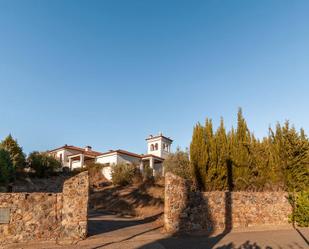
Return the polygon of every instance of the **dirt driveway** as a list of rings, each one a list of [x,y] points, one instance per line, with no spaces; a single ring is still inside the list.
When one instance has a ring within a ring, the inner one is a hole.
[[[155,216],[144,219],[127,218],[105,213],[91,213],[89,219],[89,238],[74,245],[60,245],[50,242],[42,242],[11,245],[4,247],[8,249],[35,249],[39,248],[50,249],[62,248],[73,249],[79,248],[88,249],[131,249],[135,248],[142,249],[206,249],[210,248],[225,249],[239,248],[244,249],[305,249],[309,248],[309,229],[303,229],[298,232],[296,230],[290,229],[271,231],[249,232],[233,232],[226,235],[218,235],[210,238],[202,237],[174,237],[161,233],[162,226],[159,222],[154,220],[159,216]]]

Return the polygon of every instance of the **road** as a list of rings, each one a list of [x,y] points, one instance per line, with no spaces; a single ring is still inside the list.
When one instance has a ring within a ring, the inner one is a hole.
[[[127,217],[117,217],[116,215],[100,213],[92,213],[89,218],[89,236],[86,240],[73,244],[64,244],[60,245],[53,242],[37,242],[7,245],[4,249],[60,249],[75,249],[79,248],[86,249],[171,249],[209,249],[213,248],[220,249],[230,249],[234,248],[249,249],[309,249],[309,229],[302,229],[298,231],[290,228],[289,229],[247,232],[232,232],[225,235],[220,234],[209,238],[201,236],[188,237],[175,237],[162,233],[162,226],[159,222],[155,221],[156,216],[145,219],[138,219]]]

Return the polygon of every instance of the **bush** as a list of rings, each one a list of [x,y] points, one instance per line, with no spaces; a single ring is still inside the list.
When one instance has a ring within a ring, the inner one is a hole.
[[[45,153],[36,152],[32,152],[28,157],[27,162],[29,167],[35,171],[35,176],[40,177],[38,178],[48,177],[59,170],[62,166],[60,162],[51,156]]]
[[[13,164],[10,158],[10,154],[5,150],[4,149],[0,149],[0,186],[6,187],[14,178],[14,171]]]
[[[123,186],[127,185],[132,184],[134,178],[136,174],[139,174],[139,170],[135,165],[131,164],[118,164],[114,166],[112,166],[112,181],[115,185],[119,185]]]
[[[309,227],[309,190],[305,191],[303,191],[296,193],[294,199],[292,194],[290,194],[289,199],[290,202],[293,207],[293,211],[291,215],[289,216],[290,222],[294,222],[295,221],[298,226],[303,227]]]
[[[181,177],[185,179],[192,179],[192,173],[189,159],[189,155],[188,151],[182,151],[178,148],[176,152],[171,154],[167,157],[163,163],[164,170],[166,174],[166,172],[170,172]]]
[[[145,165],[144,167],[142,177],[143,175],[143,181],[146,182],[152,182],[154,181],[153,170],[154,169],[151,169],[149,165]]]

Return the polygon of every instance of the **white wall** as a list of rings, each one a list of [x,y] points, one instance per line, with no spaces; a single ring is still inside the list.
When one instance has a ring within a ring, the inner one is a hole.
[[[79,160],[75,160],[73,161],[72,162],[72,169],[79,168],[81,168],[83,166]]]
[[[117,162],[120,163],[130,163],[134,164],[139,165],[141,160],[142,159],[131,156],[123,154],[118,154],[117,158]]]
[[[96,163],[107,164],[113,165],[111,164],[117,164],[118,162],[118,160],[117,153],[113,153],[113,154],[104,155],[96,157]]]
[[[109,166],[103,167],[102,172],[103,175],[109,180],[113,179],[112,178],[111,175],[112,167],[120,163],[131,163],[139,165],[140,161],[140,158],[138,158],[131,156],[123,154],[117,153],[116,152],[114,153],[100,156],[96,158],[96,163],[107,164],[111,165]]]
[[[107,167],[103,167],[102,172],[103,176],[108,180],[110,181],[112,180],[112,176],[111,172],[112,174],[111,166],[105,166]]]
[[[102,172],[102,173],[106,179],[111,180],[112,178],[111,173],[111,169],[112,165],[116,165],[118,161],[117,153],[113,153],[113,154],[98,156],[100,157],[96,157],[95,161],[96,163],[105,164],[109,164],[110,166],[103,167]]]
[[[69,150],[67,149],[62,149],[60,150],[59,150],[55,152],[50,153],[50,155],[52,155],[56,154],[56,159],[60,160],[60,154],[62,154],[62,162],[61,162],[63,167],[69,167],[70,165],[69,166],[69,161],[68,156],[75,154],[80,151]]]

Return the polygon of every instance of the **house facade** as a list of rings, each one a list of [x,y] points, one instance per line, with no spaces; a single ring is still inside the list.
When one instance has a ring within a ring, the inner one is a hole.
[[[95,162],[95,158],[100,155],[102,154],[102,153],[95,151],[92,150],[91,146],[87,146],[84,148],[77,147],[72,145],[64,145],[64,146],[48,151],[49,154],[61,162],[63,167],[69,168],[71,170],[83,167],[88,162]]]
[[[151,135],[146,139],[147,145],[147,154],[138,154],[124,150],[119,149],[117,150],[113,150],[103,153],[95,151],[89,146],[82,148],[70,145],[65,145],[59,148],[47,152],[62,162],[63,167],[67,167],[71,170],[83,167],[89,162],[93,162],[102,164],[105,166],[102,170],[103,175],[109,180],[111,180],[112,167],[118,164],[134,164],[143,172],[147,166],[152,170],[154,175],[164,174],[163,162],[170,153],[173,140],[161,133],[155,136]]]

